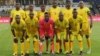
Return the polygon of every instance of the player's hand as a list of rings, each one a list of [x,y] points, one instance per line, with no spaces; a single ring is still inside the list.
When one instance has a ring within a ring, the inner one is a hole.
[[[14,39],[16,38],[15,36]]]
[[[51,36],[50,41],[53,41],[55,39],[52,37]]]
[[[90,24],[90,28],[94,27],[92,26],[94,25]]]
[[[45,39],[46,38],[40,38],[40,40],[42,43]]]
[[[81,31],[80,29],[79,34],[82,35],[82,30]]]
[[[71,30],[70,32],[69,30],[69,34],[72,34]]]

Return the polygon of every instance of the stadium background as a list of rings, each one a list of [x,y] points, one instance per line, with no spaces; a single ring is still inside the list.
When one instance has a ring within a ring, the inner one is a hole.
[[[12,56],[12,52],[13,54],[12,49],[12,37],[10,29],[9,20],[9,15],[12,8],[14,8],[15,3],[20,2],[23,8],[24,7],[25,7],[29,4],[34,4],[35,5],[35,9],[38,10],[39,10],[39,5],[44,4],[46,3],[42,1],[44,0],[0,0],[0,17],[1,15],[0,20],[0,56]],[[100,0],[82,0],[85,1],[86,5],[90,8],[93,15],[94,24],[93,25],[93,31],[91,35],[92,43],[92,53],[89,55],[85,53],[85,55],[83,56],[100,56],[100,49],[99,51],[100,47],[100,44],[99,46],[100,40],[100,29],[99,31],[100,27]],[[66,4],[60,1],[67,1],[65,0],[57,0],[58,4],[58,5],[62,7],[62,5]],[[73,7],[76,7],[78,3],[79,0],[75,0],[71,1],[73,2]],[[76,51],[75,50],[78,50],[78,48],[77,44],[76,44],[75,45],[74,52],[75,52],[74,55],[75,56],[77,56],[78,52]],[[50,6],[52,2],[53,1],[55,0],[46,0],[51,2],[49,4],[47,1],[46,6],[47,4],[47,8],[50,7]],[[88,50],[87,49],[85,37],[84,39],[84,51]],[[65,56],[67,55],[60,54],[58,55],[56,56]],[[31,46],[31,50],[30,48],[31,54],[33,54],[32,51],[32,44]],[[44,54],[43,56],[50,56],[48,54]],[[77,41],[75,41],[76,43],[77,43]]]

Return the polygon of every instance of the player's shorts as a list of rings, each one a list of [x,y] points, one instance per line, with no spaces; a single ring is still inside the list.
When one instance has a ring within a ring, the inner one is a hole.
[[[88,22],[84,22],[83,24],[82,22],[82,34],[85,35],[89,35],[91,32],[90,26]]]
[[[29,38],[28,38],[30,41],[30,38],[33,38],[33,41],[37,41],[39,36],[38,32],[30,33],[27,32],[27,34]]]
[[[46,36],[53,37],[54,35],[54,34],[53,30],[49,30],[48,28],[48,31],[45,31],[41,29],[39,33],[40,33],[40,38],[44,38]]]
[[[70,34],[70,41],[74,41],[74,38],[77,38],[78,41],[82,41],[82,37],[79,33],[75,32],[72,32],[72,34]]]
[[[16,38],[22,38],[22,34],[23,36],[22,32],[15,31],[15,34]]]
[[[60,40],[66,40],[66,33],[68,32],[64,31],[62,32],[57,32],[57,39]]]

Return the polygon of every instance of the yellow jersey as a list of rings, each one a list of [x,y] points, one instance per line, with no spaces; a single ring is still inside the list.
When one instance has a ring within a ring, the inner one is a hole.
[[[67,30],[65,29],[69,27],[69,22],[65,19],[62,21],[61,22],[58,18],[55,22],[55,27],[57,30],[58,31],[62,31]]]
[[[49,11],[51,17],[55,22],[58,17],[61,10],[60,7],[56,7],[56,8],[51,7],[48,11]]]
[[[37,17],[35,17],[31,19],[30,18],[29,16],[28,19],[27,17],[25,21],[26,25],[26,30],[28,34],[33,34],[37,32],[38,30],[38,21]]]
[[[67,9],[68,8],[64,8],[63,7],[62,12],[64,15],[64,16],[68,21],[71,16],[72,16],[73,8]]]
[[[27,18],[28,18],[30,11],[29,10],[25,12],[26,19]],[[34,16],[37,17],[37,12],[35,11],[33,11]]]
[[[78,32],[80,29],[80,25],[81,25],[83,21],[81,16],[77,16],[77,18],[75,20],[72,16],[69,20],[69,24],[71,28],[71,31]]]
[[[22,33],[23,35],[22,31],[25,30],[26,30],[26,25],[24,21],[24,20],[21,19],[20,22],[20,24],[17,24],[15,20],[11,23],[11,29],[14,29],[16,37],[17,36],[18,37],[22,37]]]
[[[22,19],[25,19],[25,13],[23,9],[18,10],[14,9],[11,11],[10,17],[13,19],[17,16],[15,15],[19,15]]]
[[[40,11],[38,11],[37,16],[39,20],[40,20],[44,18],[45,10],[44,12]]]
[[[80,15],[83,19],[84,22],[88,22],[88,12],[90,12],[89,8],[87,7],[86,7],[82,8],[83,9],[79,8],[77,9],[78,13],[78,15]]]

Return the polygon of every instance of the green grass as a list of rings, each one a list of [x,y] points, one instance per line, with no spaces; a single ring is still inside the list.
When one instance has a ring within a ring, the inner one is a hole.
[[[0,24],[0,56],[12,56],[13,51],[12,48],[13,40],[12,37],[13,39],[10,29],[10,25],[8,24]],[[99,22],[95,22],[93,28],[92,35],[91,33],[92,47],[92,54],[90,54],[90,55],[85,53],[84,56],[100,56],[100,48],[99,50],[100,46],[99,44],[100,42],[100,29],[99,31],[100,27],[100,23]],[[75,39],[75,43],[74,47],[75,45],[74,50],[74,55],[72,56],[78,56],[78,51],[79,51],[77,42]],[[86,52],[87,48],[86,41],[84,37],[83,41],[84,39],[84,52]],[[58,56],[67,56],[63,54],[58,54],[60,55],[55,55]],[[49,56],[51,55],[45,54],[42,56]],[[30,51],[31,49],[31,54],[32,54],[32,46],[31,44],[31,48]],[[32,56],[32,55],[31,55],[31,56]]]

